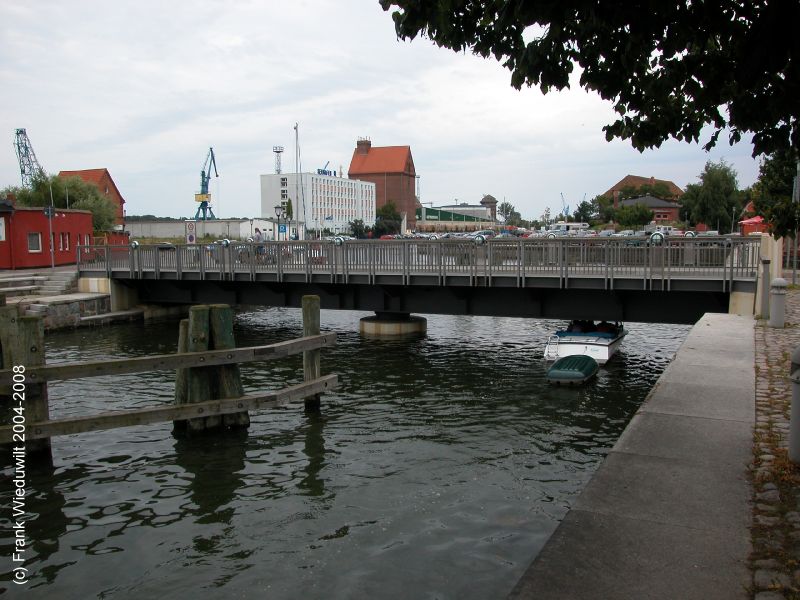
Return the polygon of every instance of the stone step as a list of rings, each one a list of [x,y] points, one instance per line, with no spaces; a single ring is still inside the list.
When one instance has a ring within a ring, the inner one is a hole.
[[[9,287],[0,289],[0,293],[8,297],[30,295],[35,295],[38,291],[38,286],[34,285],[28,286]]]
[[[36,285],[43,284],[46,280],[46,277],[10,277],[0,279],[0,293],[3,289],[23,286]]]

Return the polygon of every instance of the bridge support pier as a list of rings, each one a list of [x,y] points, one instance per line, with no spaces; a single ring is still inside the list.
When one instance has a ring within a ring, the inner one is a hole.
[[[427,328],[427,320],[423,317],[415,316],[408,313],[392,312],[376,312],[375,316],[365,317],[360,320],[359,330],[362,335],[373,337],[387,337],[418,336],[425,335]]]

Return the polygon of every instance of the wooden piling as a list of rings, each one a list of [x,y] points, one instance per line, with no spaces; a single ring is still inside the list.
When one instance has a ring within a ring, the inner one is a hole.
[[[233,332],[233,310],[230,306],[223,304],[218,304],[210,306],[210,321],[211,347],[216,350],[234,349],[236,347]],[[244,395],[244,390],[241,380],[239,366],[234,364],[211,367],[217,390],[216,399],[238,398]],[[249,414],[246,412],[223,415],[222,423],[227,427],[248,427],[250,423]]]
[[[236,346],[233,333],[233,310],[227,305],[199,305],[191,308],[188,319],[180,323],[178,352],[201,352],[211,350],[234,350]],[[176,376],[175,404],[194,404],[212,400],[243,397],[244,393],[238,365],[231,364],[227,365],[193,367],[186,369],[177,369]],[[174,433],[186,432],[191,433],[222,427],[248,427],[250,422],[248,412],[244,412],[211,416],[175,422]]]
[[[316,335],[320,334],[320,297],[315,295],[307,295],[302,297],[303,336]],[[304,381],[309,381],[320,377],[321,370],[320,353],[319,349],[303,351],[303,359]],[[304,403],[306,412],[316,412],[320,410],[320,394],[315,395],[305,398]]]
[[[0,368],[7,369],[13,367],[12,356],[12,345],[16,337],[17,323],[19,313],[17,304],[6,306],[5,295],[0,295]],[[12,388],[11,383],[0,385],[0,424],[9,426],[12,422]]]
[[[178,352],[198,352],[208,350],[209,342],[209,306],[199,305],[190,308],[189,315],[185,325],[181,322],[179,329]],[[176,404],[195,403],[211,400],[212,396],[210,375],[206,367],[193,367],[186,369],[179,369],[176,373],[176,381],[175,400]],[[210,417],[210,424],[205,417],[201,417],[184,421],[175,421],[173,431],[177,433],[186,432],[198,432],[219,423],[219,417]]]
[[[188,404],[188,368],[178,368],[176,371],[176,377],[174,401],[176,405]],[[184,354],[188,352],[188,319],[182,319],[179,324],[179,332],[177,354]],[[187,421],[175,421],[173,424],[173,433],[180,433],[185,432],[187,425]]]
[[[12,343],[12,366],[20,365],[26,368],[45,365],[44,320],[40,317],[24,316],[17,319],[16,338]],[[26,422],[31,423],[49,420],[49,408],[47,384],[26,381],[24,401]],[[25,440],[25,451],[27,456],[36,456],[36,461],[52,465],[51,445],[49,438],[40,440]]]

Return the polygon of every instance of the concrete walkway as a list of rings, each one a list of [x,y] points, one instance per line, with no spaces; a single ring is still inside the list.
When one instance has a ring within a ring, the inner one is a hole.
[[[751,598],[752,578],[748,560],[751,550],[751,490],[748,469],[752,462],[755,388],[753,318],[709,313],[695,325],[670,365],[575,504],[509,596],[515,599],[715,599],[726,600]]]

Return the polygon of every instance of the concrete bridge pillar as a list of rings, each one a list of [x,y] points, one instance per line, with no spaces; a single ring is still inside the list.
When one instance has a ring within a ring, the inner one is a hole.
[[[365,317],[360,320],[359,330],[362,335],[373,337],[395,337],[425,335],[427,328],[427,320],[423,317],[416,316],[409,313],[391,312],[382,312],[376,311],[375,316]]]

